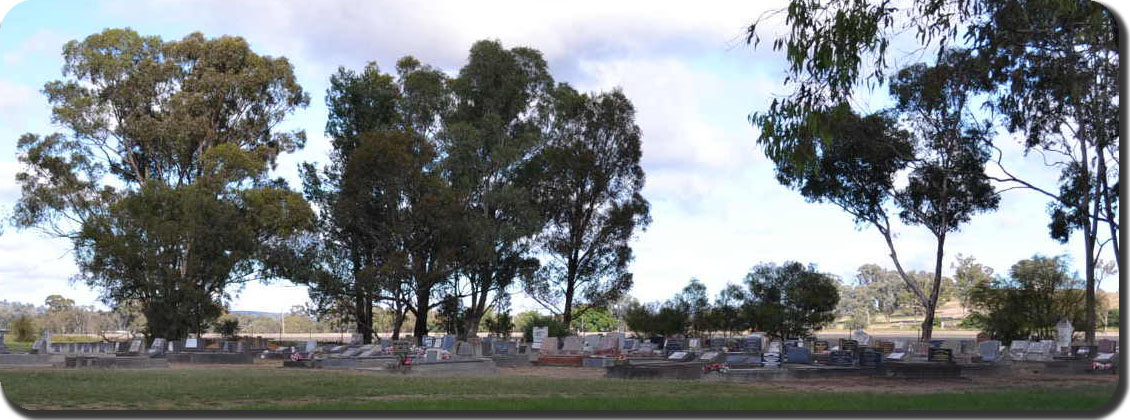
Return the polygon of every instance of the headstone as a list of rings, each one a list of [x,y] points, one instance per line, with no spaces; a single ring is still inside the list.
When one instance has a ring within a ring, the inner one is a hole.
[[[540,341],[540,345],[539,354],[558,354],[558,341],[559,341],[557,337],[545,337],[541,343]],[[538,348],[538,342],[534,342],[534,348]]]
[[[985,332],[979,332],[976,336],[976,340],[978,343],[990,340],[990,338],[991,338],[989,334]]]
[[[440,345],[440,348],[444,350],[450,351],[453,349],[455,341],[455,336],[447,335],[442,338]]]
[[[781,356],[780,352],[769,351],[762,354],[762,363],[767,367],[779,367],[781,364]]]
[[[877,367],[882,364],[883,354],[877,351],[871,350],[867,350],[860,353],[859,363],[861,367]]]
[[[665,354],[669,355],[673,353],[682,351],[686,349],[686,339],[682,338],[670,338],[665,340],[664,348]]]
[[[722,353],[715,351],[708,351],[704,353],[699,357],[700,362],[701,361],[713,361],[718,358],[718,356]]]
[[[155,338],[150,348],[147,353],[150,357],[164,354],[166,350],[168,344],[165,338]]]
[[[779,353],[783,351],[781,341],[777,340],[773,340],[769,342],[766,352],[770,352]]]
[[[929,348],[928,354],[927,361],[932,362],[942,362],[953,363],[953,353],[951,349],[945,348]]]
[[[895,352],[895,343],[891,341],[884,341],[880,340],[877,344],[877,348],[880,353],[885,354],[889,354]]]
[[[720,351],[725,350],[726,344],[726,339],[719,337],[717,338],[710,338],[708,341],[708,347],[712,350],[716,350]]]
[[[47,345],[47,341],[42,338],[36,340],[33,344],[32,348],[32,352],[38,354],[48,354]]]
[[[494,349],[493,353],[497,355],[507,355],[511,354],[509,345],[512,343],[506,341],[497,341],[493,343]]]
[[[438,361],[440,349],[427,349],[426,352],[425,361],[428,363],[435,363]]]
[[[622,341],[621,351],[629,351],[637,349],[639,344],[637,339],[633,338],[627,338]]]
[[[548,327],[534,327],[532,335],[533,335],[533,349],[541,349],[545,342],[548,337]],[[555,344],[554,347],[551,351],[556,351]]]
[[[960,354],[975,354],[979,353],[979,349],[978,344],[975,340],[960,340]]]
[[[577,354],[581,352],[583,347],[583,342],[581,338],[576,336],[568,336],[563,339],[562,350],[563,352],[569,354]]]
[[[304,351],[308,353],[314,352],[317,348],[317,342],[313,340],[310,340],[305,343]]]
[[[845,351],[853,352],[857,350],[859,346],[859,341],[852,339],[840,339],[840,350]]]
[[[828,341],[824,340],[814,340],[812,349],[814,353],[820,353],[824,352],[828,350]]]
[[[456,344],[456,352],[455,352],[457,356],[462,356],[469,357],[473,354],[472,350],[472,346],[468,343],[463,341],[457,341]]]
[[[700,347],[700,339],[696,338],[692,338],[688,340],[688,348],[691,349],[699,349]]]
[[[6,346],[5,341],[5,334],[9,331],[5,329],[0,329],[0,354],[6,354],[10,353]]]
[[[197,338],[187,338],[185,341],[185,348],[187,349],[196,350],[200,348],[200,346]]]
[[[988,340],[980,343],[978,351],[982,361],[989,362],[995,362],[999,360],[1001,355],[1000,350],[1001,342],[996,340]]]
[[[762,335],[753,334],[742,338],[740,342],[740,346],[741,352],[746,353],[760,353],[762,350]]]
[[[905,339],[894,339],[894,347],[896,352],[907,352],[909,342]]]
[[[1065,318],[1059,321],[1056,325],[1056,339],[1055,339],[1057,350],[1064,348],[1070,348],[1074,331],[1074,329],[1070,321]]]
[[[798,347],[787,347],[785,355],[785,361],[789,363],[806,364],[811,363],[811,353],[809,348],[802,347],[796,346]]]
[[[143,341],[140,339],[134,339],[130,344],[128,352],[133,354],[137,354],[141,352],[143,347]],[[74,351],[72,346],[71,352]]]
[[[1097,347],[1098,347],[1097,351],[1100,353],[1115,353],[1117,341],[1108,339],[1102,339],[1098,340]]]
[[[961,351],[961,345],[960,341],[956,340],[945,340],[940,348],[943,348],[951,350],[951,354],[959,354]]]
[[[854,352],[847,350],[834,350],[830,352],[828,364],[835,366],[852,366],[854,363]]]
[[[866,346],[870,344],[871,337],[861,328],[857,328],[851,335],[851,339],[857,342],[857,345]]]

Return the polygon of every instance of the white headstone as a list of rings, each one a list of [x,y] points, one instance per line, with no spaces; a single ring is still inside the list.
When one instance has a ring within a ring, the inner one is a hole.
[[[856,341],[859,346],[868,346],[870,342],[871,338],[868,334],[864,332],[862,328],[857,328],[851,335],[851,339]]]
[[[185,347],[187,348],[191,348],[195,349],[198,348],[198,339],[196,338],[187,338],[185,342]]]
[[[1056,340],[1057,349],[1066,347],[1070,349],[1074,329],[1070,321],[1065,318],[1059,321],[1056,326],[1056,333],[1057,331]]]
[[[533,327],[533,348],[537,349],[541,349],[541,345],[548,337],[548,327]]]

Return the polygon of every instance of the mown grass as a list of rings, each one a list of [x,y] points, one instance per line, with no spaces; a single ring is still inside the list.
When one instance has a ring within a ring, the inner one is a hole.
[[[1093,410],[1103,405],[1112,395],[1115,386],[1082,386],[1060,389],[1015,387],[992,391],[948,392],[929,394],[887,394],[864,392],[789,391],[731,383],[684,381],[656,381],[514,377],[482,378],[428,378],[361,374],[349,372],[271,369],[178,369],[170,370],[0,370],[0,384],[6,397],[16,405],[29,409],[226,409],[249,410],[267,409],[400,410],[810,410]]]

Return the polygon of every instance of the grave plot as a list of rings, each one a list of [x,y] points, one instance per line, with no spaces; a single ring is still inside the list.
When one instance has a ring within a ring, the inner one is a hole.
[[[164,356],[169,363],[184,364],[234,364],[241,365],[254,363],[256,354],[249,350],[249,346],[244,341],[214,340],[209,340],[198,338],[186,338],[182,340],[174,340],[168,344],[170,351],[165,352]],[[260,345],[258,339],[255,344]]]

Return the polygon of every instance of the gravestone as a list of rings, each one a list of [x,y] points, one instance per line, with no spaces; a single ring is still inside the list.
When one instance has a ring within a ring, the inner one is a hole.
[[[1027,351],[1029,346],[1029,342],[1025,340],[1013,340],[1010,345],[1008,349],[1008,353],[1010,357],[1014,360],[1021,360],[1024,356]]]
[[[762,335],[753,334],[742,338],[740,342],[740,348],[741,352],[746,353],[760,353],[762,350]]]
[[[894,339],[894,348],[896,352],[908,352],[908,346],[909,342],[905,339]]]
[[[1100,353],[1114,353],[1116,348],[1117,341],[1108,339],[1102,339],[1098,340],[1097,347],[1098,347],[1097,351]]]
[[[876,367],[880,366],[883,358],[883,354],[877,351],[872,350],[863,351],[860,355],[859,362],[861,367]]]
[[[718,358],[721,353],[716,351],[707,351],[700,356],[698,360],[705,362],[709,362],[713,361]]]
[[[0,329],[0,354],[9,354],[9,350],[7,348],[5,344],[5,334],[9,331],[5,329]]]
[[[801,342],[798,340],[785,340],[783,343],[783,348],[786,352],[788,348],[802,347]]]
[[[1065,318],[1059,321],[1056,325],[1056,350],[1057,354],[1061,349],[1070,348],[1074,331],[1072,324]]]
[[[1024,356],[1024,360],[1036,360],[1041,361],[1050,359],[1050,347],[1054,346],[1054,340],[1050,343],[1046,341],[1033,341],[1028,344],[1027,351]]]
[[[627,338],[622,341],[621,351],[629,351],[637,349],[639,344],[637,339],[633,338]]]
[[[310,340],[306,342],[304,349],[305,352],[310,353],[314,352],[317,348],[317,342],[313,340]]]
[[[726,346],[726,338],[710,338],[708,341],[708,345],[709,349],[714,350],[724,350]]]
[[[455,343],[455,336],[447,335],[442,338],[440,349],[446,350],[450,352],[453,348]]]
[[[951,350],[951,354],[959,354],[961,351],[961,345],[960,341],[956,340],[945,340],[941,346],[941,348],[947,349]]]
[[[766,351],[769,352],[778,353],[782,352],[782,343],[777,340],[771,340],[769,343]]]
[[[440,349],[427,349],[426,352],[425,361],[428,363],[435,363],[438,361]]]
[[[143,340],[139,339],[135,339],[130,342],[128,353],[134,354],[138,354],[142,351],[143,347]],[[73,347],[72,345],[71,352],[74,351]]]
[[[828,341],[824,340],[815,340],[813,343],[812,349],[814,353],[820,353],[824,352],[828,350]]]
[[[951,349],[945,348],[930,348],[928,351],[927,361],[932,362],[938,362],[953,363],[953,353]]]
[[[982,361],[989,362],[995,362],[999,360],[1001,355],[1000,346],[1001,348],[1001,342],[996,340],[988,340],[980,343],[978,351]]]
[[[812,362],[810,349],[803,347],[795,346],[797,347],[787,347],[785,354],[785,361],[789,363],[805,364],[809,364]]]
[[[977,342],[974,340],[960,340],[960,354],[975,354],[979,353],[979,348]]]
[[[562,352],[569,354],[576,354],[580,353],[583,347],[583,342],[581,338],[576,336],[568,336],[564,338],[562,346]]]
[[[423,347],[428,348],[436,347],[435,346],[435,337],[428,336],[424,336],[426,337],[423,337]]]
[[[881,340],[877,342],[877,348],[880,353],[885,354],[889,354],[895,352],[895,343],[891,341],[883,341]]]
[[[859,341],[852,339],[840,339],[840,343],[839,348],[843,351],[854,352],[858,349],[859,345]]]
[[[488,357],[493,355],[494,345],[494,340],[488,337],[480,342],[480,350],[479,355],[482,356],[488,356]]]
[[[781,364],[781,354],[778,352],[770,351],[762,354],[762,362],[765,367],[779,367]]]
[[[864,332],[862,328],[858,328],[853,332],[851,334],[851,339],[856,341],[857,345],[862,346],[866,346],[870,344],[871,336],[865,332]]]
[[[673,353],[683,351],[687,349],[686,344],[686,339],[682,338],[670,338],[665,340],[664,348],[665,354],[669,355]]]
[[[692,338],[688,340],[688,348],[696,350],[701,348],[700,344],[701,340],[698,338]]]
[[[588,335],[584,337],[584,346],[587,351],[594,351],[599,348],[600,343],[602,336],[593,334],[595,335]]]
[[[188,350],[197,350],[201,347],[199,344],[199,340],[196,338],[186,338],[185,343],[185,349]]]
[[[828,364],[835,366],[852,366],[854,363],[854,352],[847,350],[834,350],[830,352]]]
[[[540,343],[539,353],[548,355],[557,354],[558,352],[558,341],[559,341],[557,337],[544,337],[542,342],[538,343],[539,342],[534,342],[534,348],[538,348]]]
[[[548,327],[535,327],[532,329],[533,341],[533,349],[541,349],[543,353],[546,352],[542,348],[549,337]],[[556,352],[556,342],[553,347],[550,351]]]
[[[494,348],[493,349],[493,353],[499,355],[507,355],[511,354],[509,344],[510,346],[511,342],[505,341],[497,341],[493,343]]]
[[[159,356],[164,354],[166,350],[168,344],[165,338],[155,338],[147,352],[147,356],[154,357]]]
[[[979,332],[976,336],[976,340],[978,343],[990,340],[990,338],[991,338],[989,334],[985,332]]]
[[[454,353],[458,356],[468,357],[472,356],[472,347],[469,343],[462,341],[457,341],[455,346],[456,352]]]
[[[32,349],[32,353],[39,354],[48,354],[47,345],[47,341],[41,338],[36,340],[33,344]]]

